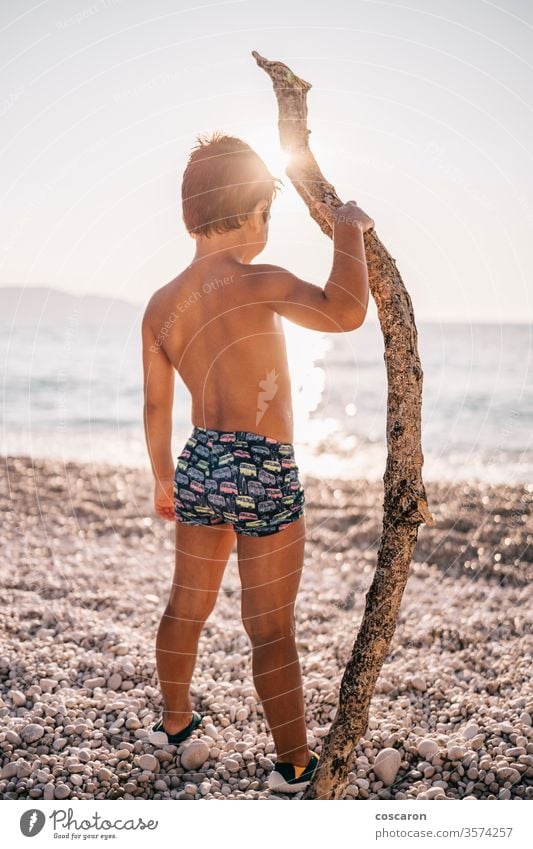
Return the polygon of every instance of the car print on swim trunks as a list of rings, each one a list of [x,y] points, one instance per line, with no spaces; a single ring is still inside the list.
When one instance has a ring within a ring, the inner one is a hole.
[[[231,524],[236,532],[253,536],[261,536],[276,532],[288,526],[303,513],[305,499],[291,445],[259,434],[208,430],[195,426],[194,431],[177,460],[174,482],[174,496],[176,520],[190,524],[203,525]]]
[[[234,456],[232,453],[228,453],[223,455],[218,458],[218,462],[219,466],[221,466],[234,463]]]
[[[281,471],[281,465],[278,461],[272,460],[266,460],[262,462],[263,469],[271,472],[278,473]]]
[[[218,480],[232,480],[232,472],[230,467],[223,467],[215,469],[212,473],[212,477]]]
[[[204,472],[200,470],[197,465],[197,468],[191,467],[187,470],[187,474],[191,480],[199,481],[203,483],[205,476]]]
[[[281,489],[275,488],[267,488],[266,490],[266,494],[269,499],[281,499],[283,495]]]
[[[228,495],[238,495],[238,488],[235,482],[231,481],[224,481],[220,483],[219,490],[221,494]],[[248,490],[252,486],[253,482],[249,484]]]
[[[251,508],[249,509],[254,509],[256,505],[254,499],[248,496],[240,495],[235,498],[235,506],[241,508],[246,509]]]
[[[266,500],[268,501],[260,502],[257,506],[258,512],[262,514],[268,513],[276,510],[277,508],[276,503],[271,500]]]
[[[253,480],[248,483],[247,487],[247,491],[249,495],[253,497],[257,497],[261,498],[265,496],[265,488],[261,482]],[[222,492],[222,486],[221,489]]]
[[[259,469],[258,478],[260,482],[266,485],[272,486],[276,484],[277,480],[274,474],[269,473],[263,469]]]

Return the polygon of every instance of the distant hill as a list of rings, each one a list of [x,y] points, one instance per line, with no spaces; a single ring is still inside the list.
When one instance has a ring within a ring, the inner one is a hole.
[[[106,323],[125,323],[130,324],[140,319],[143,311],[141,306],[124,300],[95,295],[75,295],[49,287],[31,287],[9,286],[0,288],[0,322],[18,325],[33,324],[55,320],[62,323],[75,316],[81,316],[85,322]]]

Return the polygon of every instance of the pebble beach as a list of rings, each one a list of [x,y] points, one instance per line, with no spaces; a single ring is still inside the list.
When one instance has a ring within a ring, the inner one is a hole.
[[[155,664],[155,634],[168,596],[173,569],[174,528],[152,516],[150,475],[141,469],[13,457],[3,458],[0,491],[2,514],[0,685],[0,799],[256,799],[286,801],[302,797],[271,793],[265,782],[275,763],[274,745],[251,678],[251,645],[240,620],[240,588],[235,553],[228,563],[217,604],[202,633],[191,695],[195,709],[203,713],[203,724],[179,747],[167,745],[166,734],[150,735],[149,728],[162,709]],[[343,799],[363,799],[533,799],[533,712],[531,615],[533,562],[531,505],[533,486],[428,482],[426,491],[437,526],[421,528],[393,642],[372,700],[368,727],[355,750]],[[326,480],[305,476],[307,530],[306,558],[297,605],[297,636],[305,688],[309,747],[319,753],[335,712],[340,681],[356,635],[375,566],[382,510],[382,484]]]

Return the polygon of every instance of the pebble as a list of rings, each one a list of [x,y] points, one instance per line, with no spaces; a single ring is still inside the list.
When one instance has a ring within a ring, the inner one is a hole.
[[[32,773],[32,768],[31,764],[27,761],[20,761],[17,765],[17,776],[19,779],[28,777]]]
[[[189,770],[193,769],[197,769],[207,761],[209,757],[209,748],[202,740],[193,740],[186,747],[181,754],[181,763],[184,768]]]
[[[141,769],[146,770],[153,772],[159,771],[160,765],[158,759],[154,755],[150,754],[142,754],[138,759],[138,764]]]
[[[479,733],[479,728],[477,724],[470,724],[465,727],[462,733],[462,739],[469,740],[475,737]]]
[[[16,762],[8,762],[2,769],[0,775],[0,779],[8,779],[13,777],[17,775],[18,766]]]
[[[418,691],[422,692],[426,692],[427,686],[426,682],[421,676],[417,675],[411,679],[411,686]]]
[[[15,707],[25,706],[26,702],[26,696],[19,690],[12,690],[9,694],[12,702]]]
[[[84,685],[87,688],[93,690],[100,687],[101,689],[105,684],[105,679],[102,677],[96,677],[94,678],[90,678],[85,680]]]
[[[168,738],[165,732],[153,732],[149,733],[147,738],[149,743],[155,746],[165,746],[168,742]]]
[[[60,800],[65,799],[69,797],[71,793],[71,789],[65,784],[58,784],[55,789],[55,793],[54,794],[56,799]]]
[[[376,777],[387,786],[393,783],[400,768],[401,764],[401,756],[397,749],[386,748],[379,751],[374,763],[373,768]]]
[[[108,689],[115,691],[119,689],[121,685],[122,681],[122,676],[118,673],[112,673],[107,680],[107,685]]]
[[[18,746],[22,745],[22,740],[19,734],[10,729],[6,730],[6,740],[13,745]]]
[[[110,782],[113,776],[112,772],[108,768],[103,767],[98,770],[97,775],[98,780],[102,782]]]
[[[451,760],[461,760],[465,757],[466,751],[464,747],[457,745],[450,745],[448,748],[448,758]]]
[[[428,738],[423,738],[418,744],[417,748],[418,754],[422,757],[426,758],[431,756],[435,754],[439,751],[439,746],[435,740]]]
[[[32,744],[44,736],[45,732],[44,728],[40,725],[35,723],[30,723],[23,728],[21,732],[21,736],[24,741],[28,744]]]

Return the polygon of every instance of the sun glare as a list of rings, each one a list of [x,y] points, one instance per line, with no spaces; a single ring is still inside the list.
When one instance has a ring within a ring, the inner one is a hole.
[[[264,161],[273,176],[280,178],[285,182],[286,178],[285,170],[290,158],[290,154],[286,152],[281,148],[277,134],[274,132],[262,133],[256,132],[246,133],[246,141],[258,154]]]

